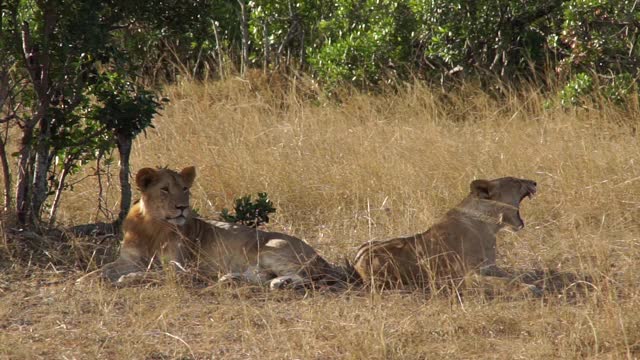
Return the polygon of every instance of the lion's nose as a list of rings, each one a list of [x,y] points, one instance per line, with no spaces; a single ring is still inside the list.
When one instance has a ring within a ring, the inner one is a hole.
[[[189,206],[177,205],[175,206],[178,210],[182,211],[186,210],[188,207]]]

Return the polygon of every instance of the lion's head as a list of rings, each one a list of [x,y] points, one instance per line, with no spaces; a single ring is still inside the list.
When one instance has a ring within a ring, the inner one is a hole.
[[[164,168],[159,169],[147,168],[141,169],[136,175],[135,181],[137,186],[141,192],[141,208],[142,214],[155,220],[164,221],[179,226],[184,225],[187,219],[190,215],[190,207],[189,203],[190,193],[190,189],[195,178],[195,167],[186,167],[178,173],[172,170]]]
[[[536,182],[531,180],[507,177],[490,180],[475,180],[470,183],[471,195],[480,199],[489,201],[487,204],[497,212],[501,225],[509,226],[514,230],[521,230],[524,226],[524,222],[520,214],[520,203],[526,197],[532,197],[536,192]]]

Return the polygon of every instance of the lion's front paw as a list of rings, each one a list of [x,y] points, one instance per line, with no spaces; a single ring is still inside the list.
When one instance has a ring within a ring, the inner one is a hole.
[[[146,273],[141,271],[137,272],[134,272],[123,275],[119,277],[115,283],[120,286],[121,285],[125,285],[139,282],[145,277]]]
[[[242,281],[243,279],[243,275],[239,273],[228,273],[218,279],[218,283],[223,284],[236,284]]]
[[[279,278],[273,279],[269,284],[269,286],[270,290],[283,289],[289,286],[293,281],[290,277],[281,277]]]
[[[528,284],[526,285],[533,295],[533,296],[537,297],[541,297],[544,295],[544,291],[538,287],[534,285],[530,285]]]
[[[305,280],[297,275],[287,275],[285,276],[281,276],[273,279],[269,282],[269,286],[270,290],[282,289],[289,288],[295,288],[300,287],[305,285]]]

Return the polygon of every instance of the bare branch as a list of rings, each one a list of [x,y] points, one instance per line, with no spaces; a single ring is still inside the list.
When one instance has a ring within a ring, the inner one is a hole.
[[[11,174],[8,161],[6,149],[6,145],[8,137],[8,123],[5,127],[5,131],[4,138],[0,138],[0,161],[4,178],[4,188],[3,193],[4,197],[4,201],[3,205],[4,211],[8,211],[11,205],[11,193],[12,181]]]
[[[1,71],[0,72],[0,111],[4,106],[5,102],[8,97],[9,93],[9,72],[5,70]]]
[[[25,21],[22,25],[22,44],[23,56],[30,79],[39,98],[41,98],[44,94],[41,89],[41,76],[39,58],[39,51],[37,47],[34,47],[31,41],[31,36],[29,23]]]

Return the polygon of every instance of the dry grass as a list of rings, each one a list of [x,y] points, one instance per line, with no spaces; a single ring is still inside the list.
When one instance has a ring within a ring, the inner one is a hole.
[[[214,217],[240,195],[266,190],[279,210],[269,227],[303,237],[331,261],[352,254],[361,242],[422,231],[466,194],[470,180],[510,175],[537,180],[540,194],[522,206],[527,227],[519,233],[503,233],[499,239],[499,263],[507,267],[556,269],[594,276],[594,289],[574,302],[557,293],[538,300],[427,297],[422,294],[316,294],[270,293],[254,289],[197,288],[168,280],[158,286],[116,289],[99,283],[73,284],[79,275],[69,258],[89,259],[92,253],[82,253],[84,239],[51,255],[57,260],[47,269],[22,262],[11,265],[0,278],[0,358],[143,358],[162,359],[185,358],[322,358],[565,358],[588,357],[640,357],[640,174],[640,144],[635,128],[640,112],[605,106],[580,111],[543,110],[544,97],[533,89],[497,100],[470,85],[448,95],[416,85],[393,94],[344,96],[341,103],[305,100],[314,87],[255,79],[202,84],[186,83],[165,89],[171,101],[152,130],[134,144],[133,169],[164,164],[174,168],[196,164],[199,173],[193,193],[193,204],[203,216]],[[64,196],[60,220],[71,225],[95,220],[96,179],[88,179]],[[5,258],[12,256],[11,248],[0,246]],[[113,200],[117,189],[111,187],[110,206],[117,208]]]

